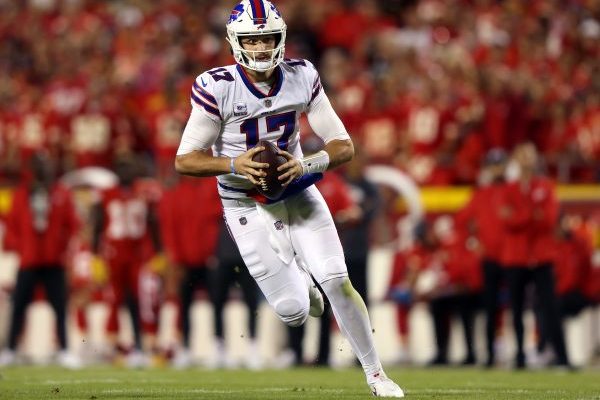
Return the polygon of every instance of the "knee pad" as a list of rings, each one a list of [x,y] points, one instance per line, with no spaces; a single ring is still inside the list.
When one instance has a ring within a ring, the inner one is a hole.
[[[334,256],[324,260],[319,268],[321,272],[318,279],[319,283],[340,279],[347,278],[348,274],[347,269],[343,255],[339,256]]]
[[[348,277],[349,276],[340,276],[329,279],[320,284],[326,294],[330,293],[333,295],[338,294],[342,294],[347,297],[351,294],[354,289]]]
[[[320,285],[329,299],[333,307],[339,302],[353,302],[362,310],[366,313],[367,309],[363,299],[357,291],[353,287],[348,277],[338,277],[328,280]]]
[[[274,308],[276,312],[283,322],[292,327],[297,327],[303,324],[306,320],[308,316],[309,309],[308,304],[302,304],[302,302],[297,299],[293,298],[289,298],[278,301],[275,305]]]

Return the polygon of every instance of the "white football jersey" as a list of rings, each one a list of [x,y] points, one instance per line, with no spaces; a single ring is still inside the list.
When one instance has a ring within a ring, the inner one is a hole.
[[[318,101],[320,96],[324,96],[318,73],[312,63],[306,60],[296,59],[287,59],[274,70],[275,80],[267,94],[251,81],[242,67],[236,64],[213,69],[205,72],[198,76],[193,86],[191,94],[191,104],[204,110],[206,114],[220,124],[221,132],[212,147],[213,156],[237,157],[256,145],[259,140],[267,140],[298,158],[303,156],[299,143],[299,118],[308,108],[313,101]],[[244,191],[253,188],[252,184],[243,176],[231,174],[217,176],[221,197],[238,198],[247,196]]]

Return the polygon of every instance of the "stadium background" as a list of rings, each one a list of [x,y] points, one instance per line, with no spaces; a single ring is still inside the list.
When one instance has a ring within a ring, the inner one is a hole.
[[[600,3],[596,1],[355,1],[313,1],[308,8],[305,2],[289,0],[276,3],[288,23],[287,58],[307,58],[317,64],[326,92],[370,164],[398,168],[420,186],[423,209],[430,214],[453,213],[467,201],[469,186],[476,183],[481,162],[488,149],[500,147],[509,150],[522,141],[534,141],[543,156],[546,171],[561,184],[559,194],[565,209],[590,231],[598,253],[599,240],[600,166]],[[33,0],[26,2],[0,1],[0,169],[0,211],[5,214],[11,204],[12,187],[27,177],[26,159],[42,148],[55,157],[64,173],[86,166],[110,167],[113,157],[136,153],[143,158],[148,177],[160,181],[172,174],[172,161],[189,109],[189,90],[197,73],[232,61],[222,29],[234,2],[164,0],[155,2],[133,1]],[[406,202],[390,193],[383,220],[374,236],[370,273],[373,299],[381,301],[389,274],[396,234],[393,222],[406,211]],[[573,362],[588,363],[598,331],[598,311],[585,313],[568,333]],[[372,307],[377,343],[383,354],[392,354],[397,346],[394,328],[388,322],[392,312],[390,303],[376,301]],[[432,353],[426,310],[417,310],[414,337],[426,339],[412,343],[415,361],[425,361]],[[2,252],[1,342],[6,326],[8,296],[17,260]],[[36,356],[48,355],[53,342],[29,335],[24,348]],[[33,326],[44,329],[52,320],[46,307],[37,305],[39,312],[32,314]],[[205,316],[197,351],[206,351],[202,343],[210,339],[210,324]],[[234,303],[227,321],[234,325],[241,310]],[[273,319],[259,329],[282,330]],[[243,349],[242,340],[232,333],[235,349]],[[275,352],[266,342],[260,347],[273,357]],[[207,310],[196,309],[200,321]],[[310,128],[304,123],[303,134],[310,134]],[[461,352],[458,340],[454,352]]]

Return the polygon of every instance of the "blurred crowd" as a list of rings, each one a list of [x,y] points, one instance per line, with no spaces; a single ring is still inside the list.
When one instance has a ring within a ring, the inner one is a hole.
[[[547,1],[439,0],[403,1],[314,0],[309,8],[299,0],[282,0],[277,4],[289,25],[285,56],[292,58],[308,58],[318,66],[324,87],[355,140],[362,143],[371,163],[389,163],[409,173],[420,184],[474,183],[484,152],[497,147],[509,150],[522,141],[533,141],[542,152],[549,174],[564,182],[597,182],[600,151],[600,4],[594,0]],[[59,159],[62,172],[88,165],[110,166],[114,156],[133,152],[145,156],[152,174],[170,170],[180,133],[189,112],[188,98],[192,81],[203,70],[234,62],[224,38],[224,25],[235,1],[192,1],[176,0],[146,1],[36,0],[18,2],[0,1],[0,169],[3,180],[17,179],[23,163],[35,149],[47,148]]]
[[[32,301],[46,299],[56,315],[57,363],[71,369],[99,362],[123,363],[132,368],[170,363],[177,368],[186,368],[198,363],[191,346],[201,327],[194,325],[191,311],[193,303],[202,299],[211,305],[214,342],[213,356],[205,365],[216,369],[241,366],[228,355],[223,311],[228,300],[239,298],[247,307],[247,323],[241,334],[248,339],[242,366],[254,369],[264,367],[257,343],[258,308],[262,298],[225,226],[214,178],[173,177],[163,184],[143,176],[143,163],[138,156],[117,158],[110,180],[97,170],[88,170],[68,179],[57,180],[56,161],[46,153],[34,153],[30,160],[31,178],[15,188],[9,212],[4,217],[3,251],[18,255],[19,264],[14,284],[0,288],[0,304],[5,290],[12,297],[6,348],[0,352],[0,367],[20,362],[19,344],[24,332],[28,306]],[[449,342],[452,319],[461,318],[465,340],[464,366],[483,363],[489,367],[508,364],[518,368],[553,365],[570,369],[563,323],[588,309],[597,312],[600,301],[600,271],[597,254],[600,220],[597,210],[582,214],[568,213],[558,202],[553,181],[539,173],[540,159],[535,146],[529,142],[518,145],[510,156],[501,149],[492,149],[485,157],[479,182],[468,203],[454,214],[428,215],[418,221],[401,211],[400,220],[411,228],[404,236],[399,230],[387,245],[395,254],[388,285],[383,297],[374,298],[368,291],[368,257],[380,224],[393,224],[394,217],[388,210],[385,189],[366,178],[366,159],[360,152],[341,174],[330,172],[316,184],[326,200],[340,234],[350,278],[365,302],[388,302],[396,305],[396,324],[386,324],[387,335],[399,337],[400,349],[393,362],[411,363],[409,314],[416,304],[426,304],[433,322],[436,350],[430,365],[449,365]],[[313,363],[330,366],[332,319],[328,304],[320,322],[318,352],[314,360],[307,360],[303,346],[304,327],[288,328],[288,341],[271,368]],[[103,303],[109,312],[102,322],[102,340],[94,344],[75,346],[68,339],[67,320],[72,319],[85,343],[90,343],[91,306]],[[526,355],[524,313],[530,309],[536,317],[535,349]],[[475,316],[484,315],[487,354],[475,350]],[[507,353],[497,358],[497,351],[513,327],[517,343],[515,358],[507,361]],[[600,332],[591,329],[584,335],[587,348],[600,348]],[[133,335],[127,339],[119,310],[127,309]],[[177,318],[170,321],[160,317],[165,304],[176,310]],[[157,336],[161,330],[177,332],[171,341],[159,342]],[[516,175],[507,174],[510,164],[519,171]],[[380,272],[382,265],[369,265]]]
[[[479,309],[486,311],[487,365],[496,365],[494,350],[504,309],[511,307],[517,342],[523,344],[522,312],[530,307],[537,311],[540,355],[550,348],[555,364],[569,366],[561,324],[563,318],[599,303],[598,269],[591,264],[599,216],[583,218],[560,212],[553,182],[588,183],[600,181],[600,2],[592,0],[548,1],[485,0],[439,1],[316,1],[282,0],[276,4],[288,23],[287,58],[308,58],[318,66],[325,89],[360,150],[355,162],[339,175],[329,172],[319,186],[339,227],[350,276],[359,293],[368,301],[367,264],[372,222],[393,219],[395,196],[391,201],[364,177],[364,167],[375,164],[394,166],[422,185],[480,184],[471,202],[455,216],[431,217],[415,225],[408,245],[398,247],[387,298],[398,305],[398,332],[406,345],[409,336],[408,313],[416,302],[427,302],[433,316],[437,347],[434,365],[448,363],[449,317],[455,312],[463,320],[467,352],[464,364],[474,364],[473,319]],[[234,62],[224,39],[224,26],[235,1],[35,0],[24,2],[0,1],[0,185],[14,187],[13,206],[3,218],[5,226],[4,248],[21,256],[15,288],[7,350],[0,355],[0,364],[14,363],[28,303],[37,296],[47,297],[57,315],[59,363],[76,368],[82,362],[69,351],[65,321],[70,311],[84,334],[88,329],[86,307],[99,300],[110,307],[105,329],[110,343],[104,355],[110,359],[122,353],[131,367],[147,365],[147,353],[171,351],[155,347],[159,310],[166,301],[178,305],[179,345],[169,357],[178,368],[191,365],[189,312],[193,300],[203,296],[213,304],[218,366],[227,366],[222,311],[232,284],[237,281],[248,309],[249,367],[259,367],[255,345],[256,313],[260,297],[223,225],[214,179],[184,179],[175,175],[172,162],[190,110],[189,93],[194,78],[204,70]],[[120,306],[129,309],[134,335],[130,349],[118,342]],[[303,364],[302,331],[289,331],[290,364]],[[328,364],[330,321],[324,320],[317,363]],[[518,167],[511,184],[503,181],[509,159]],[[526,366],[524,348],[518,346],[514,366]],[[530,302],[524,287],[535,283],[537,301]],[[76,196],[55,181],[60,175]],[[34,287],[43,282],[46,294],[35,294]],[[79,174],[84,167],[102,167],[115,171],[89,170]],[[303,133],[310,135],[310,128],[304,120]],[[552,179],[537,177],[539,170]]]
[[[408,316],[412,306],[419,302],[427,302],[432,317],[436,343],[436,355],[431,361],[432,365],[449,365],[449,343],[451,322],[455,316],[462,322],[466,350],[462,365],[472,365],[482,360],[488,368],[498,365],[500,357],[516,368],[551,365],[570,368],[563,326],[566,319],[577,316],[588,307],[596,307],[600,299],[600,270],[594,254],[597,244],[598,212],[585,216],[568,213],[558,202],[553,181],[539,173],[540,158],[533,143],[523,143],[516,147],[510,157],[501,149],[492,149],[483,162],[481,184],[475,189],[467,204],[454,215],[431,216],[415,225],[412,244],[397,252],[387,297],[397,304],[398,331],[405,346],[410,336]],[[485,315],[486,357],[477,357],[475,349],[475,318],[480,312]],[[524,311],[530,309],[535,316],[535,349],[527,354],[525,350]],[[506,345],[507,332],[513,330],[517,348],[514,355],[497,357],[497,349]],[[598,345],[597,331],[585,338],[592,349]],[[508,165],[516,166],[519,171],[515,177],[508,173]],[[398,359],[406,361],[409,353],[401,350]],[[513,321],[505,321],[508,309]]]

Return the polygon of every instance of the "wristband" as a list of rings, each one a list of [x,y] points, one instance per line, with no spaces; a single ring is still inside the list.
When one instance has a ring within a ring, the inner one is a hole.
[[[303,175],[310,173],[321,173],[327,170],[329,163],[329,155],[324,149],[318,152],[309,156],[307,156],[299,160],[302,167],[302,171]]]
[[[230,159],[230,169],[232,174],[237,174],[235,168],[234,163],[234,159],[232,156]]]

